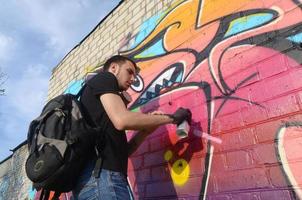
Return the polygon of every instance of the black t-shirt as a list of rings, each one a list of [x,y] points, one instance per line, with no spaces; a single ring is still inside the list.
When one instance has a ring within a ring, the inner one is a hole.
[[[101,127],[100,137],[104,133],[105,142],[105,146],[103,152],[103,168],[114,171],[122,172],[127,176],[127,164],[128,160],[127,145],[127,139],[124,131],[120,131],[116,129],[110,120],[100,100],[100,96],[107,93],[112,93],[116,94],[120,96],[120,91],[118,85],[117,79],[112,73],[108,72],[101,72],[96,75],[90,80],[87,82],[87,86],[84,90],[81,99],[84,109],[86,113],[90,118],[96,126]]]

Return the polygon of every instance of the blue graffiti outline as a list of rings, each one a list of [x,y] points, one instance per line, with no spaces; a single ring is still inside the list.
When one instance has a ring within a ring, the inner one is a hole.
[[[224,37],[226,37],[234,35],[245,31],[262,25],[270,21],[274,18],[274,15],[271,13],[258,13],[249,15],[233,20],[230,24],[230,26]]]

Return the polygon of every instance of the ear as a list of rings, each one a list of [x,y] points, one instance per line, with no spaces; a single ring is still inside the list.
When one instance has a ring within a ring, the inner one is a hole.
[[[118,66],[118,64],[116,63],[111,63],[108,71],[114,73],[112,74],[116,74]]]

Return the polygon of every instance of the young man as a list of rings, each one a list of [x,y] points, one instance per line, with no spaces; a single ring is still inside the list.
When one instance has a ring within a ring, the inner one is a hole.
[[[120,92],[128,89],[135,79],[138,69],[135,63],[128,58],[118,55],[116,55],[107,60],[104,65],[103,72],[98,73],[97,75],[87,82],[87,86],[84,90],[81,99],[83,106],[86,111],[88,116],[95,125],[101,128],[99,139],[104,147],[101,151],[102,162],[101,171],[98,177],[93,175],[97,158],[93,157],[80,177],[76,187],[73,192],[73,198],[81,200],[84,199],[119,199],[123,200],[132,199],[131,194],[127,180],[127,170],[128,156],[132,154],[149,134],[159,126],[170,123],[178,124],[185,120],[191,121],[191,112],[187,109],[179,108],[173,115],[166,115],[158,111],[149,114],[145,114],[137,112],[132,112],[127,109],[125,100]],[[125,134],[125,130],[138,130],[138,132],[127,144],[127,139]]]

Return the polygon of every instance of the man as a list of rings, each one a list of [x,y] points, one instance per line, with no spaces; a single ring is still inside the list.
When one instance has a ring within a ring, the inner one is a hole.
[[[191,112],[187,109],[180,108],[172,115],[166,115],[158,111],[149,114],[145,114],[137,112],[132,112],[127,109],[125,99],[120,92],[127,90],[134,81],[138,70],[138,68],[134,62],[128,58],[118,55],[116,55],[107,60],[103,68],[103,72],[98,73],[97,75],[87,82],[87,86],[84,90],[81,99],[84,109],[91,120],[96,126],[101,127],[99,138],[103,147],[101,151],[102,164],[99,176],[92,176],[93,172],[97,171],[96,162],[97,158],[93,157],[80,177],[76,187],[73,192],[73,199],[119,199],[123,200],[132,199],[131,192],[127,180],[127,170],[128,156],[132,154],[149,134],[159,126],[170,123],[178,124],[185,120],[191,121]],[[138,130],[138,132],[127,144],[127,139],[125,134],[125,130]]]

